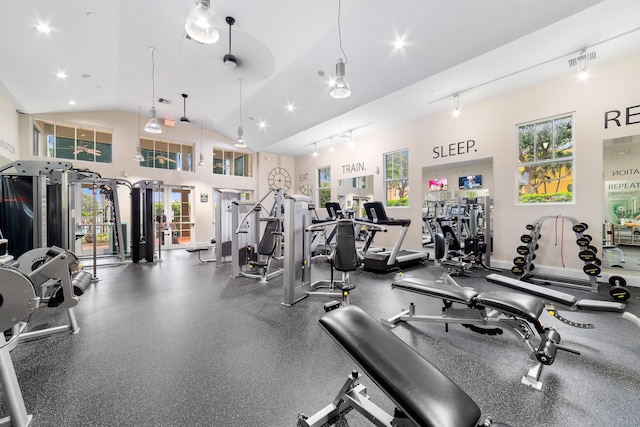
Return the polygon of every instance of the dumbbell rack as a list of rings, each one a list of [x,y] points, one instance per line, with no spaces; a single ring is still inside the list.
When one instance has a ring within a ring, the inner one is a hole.
[[[551,215],[538,218],[533,224],[527,225],[528,234],[521,235],[520,240],[523,244],[517,248],[517,255],[514,259],[514,265],[511,270],[514,275],[519,276],[521,280],[533,283],[548,285],[554,285],[598,292],[598,283],[597,278],[601,273],[601,261],[597,256],[597,248],[591,245],[591,236],[583,233],[588,229],[588,225],[570,216]],[[536,256],[535,251],[539,249],[539,241],[541,237],[542,224],[549,219],[570,223],[576,238],[575,243],[579,246],[580,250],[578,257],[584,262],[583,271],[587,276],[588,280],[574,280],[562,277],[557,277],[532,273],[535,267],[533,263]],[[625,288],[626,282],[622,277],[613,276],[608,280],[612,287],[610,293],[614,299],[625,300],[631,296]]]

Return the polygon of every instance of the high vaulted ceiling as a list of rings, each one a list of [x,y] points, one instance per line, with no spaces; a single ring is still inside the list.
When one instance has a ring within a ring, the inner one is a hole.
[[[250,150],[297,156],[308,153],[315,142],[318,149],[329,145],[329,137],[355,128],[354,137],[452,108],[456,92],[461,105],[541,80],[576,71],[569,68],[568,60],[577,57],[583,48],[598,53],[593,65],[640,50],[640,2],[636,0],[394,0],[342,0],[340,19],[342,46],[347,56],[346,76],[353,94],[345,99],[330,98],[328,80],[335,72],[335,64],[342,56],[338,33],[338,0],[212,0],[211,9],[218,23],[219,42],[203,46],[185,38],[184,21],[195,5],[193,0],[5,0],[0,5],[0,90],[21,111],[31,114],[80,111],[120,110],[145,115],[152,103],[152,77],[151,47],[155,47],[155,102],[159,117],[179,120],[183,113],[183,93],[188,94],[186,114],[195,124],[201,123],[234,140],[240,123],[240,80],[242,84],[242,120]],[[237,21],[231,30],[231,50],[240,63],[236,69],[224,68],[222,58],[229,50],[229,28],[224,19],[229,15]],[[35,28],[41,21],[52,27],[49,34],[38,33]],[[397,50],[393,45],[397,38],[405,39],[405,47]],[[55,78],[59,71],[67,72],[64,80]],[[158,102],[159,97],[173,101],[171,105]]]

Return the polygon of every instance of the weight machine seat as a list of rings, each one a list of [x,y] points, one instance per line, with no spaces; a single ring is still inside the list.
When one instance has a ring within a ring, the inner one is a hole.
[[[360,259],[356,248],[354,223],[349,219],[342,219],[338,221],[336,228],[336,243],[334,251],[332,255],[333,264],[335,269],[342,272],[355,271],[358,267],[360,263]]]
[[[417,352],[380,323],[357,306],[349,305],[325,313],[319,321],[324,330],[349,354],[365,373],[416,425],[423,426],[456,427],[475,427],[480,419],[481,411],[474,401],[444,374]]]
[[[489,308],[495,309],[501,312],[512,315],[519,318],[523,318],[532,323],[536,322],[542,313],[545,307],[544,302],[540,299],[529,295],[510,292],[485,292],[479,293],[472,288],[443,285],[417,278],[402,278],[392,283],[392,288],[397,288],[403,290],[412,292],[453,302],[463,303],[469,305],[480,305]]]
[[[279,224],[279,220],[276,218],[269,218],[266,224],[264,233],[258,245],[257,252],[261,255],[271,257],[276,248]],[[266,268],[269,264],[268,260],[266,261],[257,260],[255,261],[250,261],[248,265],[259,268]]]
[[[441,228],[444,235],[445,239],[450,240],[449,249],[456,251],[462,249],[459,242],[453,229],[450,225],[445,224],[441,224]],[[456,253],[452,255],[457,255]]]

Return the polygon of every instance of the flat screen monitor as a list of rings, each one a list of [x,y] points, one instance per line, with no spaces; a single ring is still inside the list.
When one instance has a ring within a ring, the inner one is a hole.
[[[471,189],[478,188],[482,187],[482,175],[470,175],[466,176],[462,176],[458,178],[459,189]]]
[[[447,179],[440,179],[436,178],[436,179],[429,180],[429,190],[432,191],[444,191],[448,190],[448,184]]]

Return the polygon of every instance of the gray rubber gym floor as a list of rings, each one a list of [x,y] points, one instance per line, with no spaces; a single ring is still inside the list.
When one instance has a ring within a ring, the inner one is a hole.
[[[312,414],[331,402],[355,364],[317,324],[327,298],[308,298],[291,307],[282,306],[282,277],[265,286],[250,279],[230,279],[230,267],[199,263],[196,255],[178,250],[163,253],[162,264],[130,264],[97,270],[101,281],[89,287],[76,308],[80,331],[77,335],[63,334],[21,343],[11,353],[28,412],[34,415],[32,426],[295,426],[298,413]],[[392,331],[443,371],[476,401],[485,416],[517,426],[640,426],[640,329],[616,314],[561,311],[570,320],[595,323],[596,330],[574,329],[543,313],[542,324],[558,327],[563,344],[582,352],[581,356],[559,351],[554,365],[544,367],[541,378],[544,385],[541,393],[519,383],[531,363],[516,339],[508,333],[498,336],[483,336],[453,324],[447,334],[443,325],[430,323],[401,324]],[[441,301],[390,288],[394,273],[379,275],[359,271],[351,277],[358,284],[350,299],[376,318],[391,317],[413,300],[420,314],[440,314]],[[45,308],[32,315],[30,328],[66,322],[66,314],[60,310]],[[484,272],[475,269],[472,276],[458,279],[461,284],[483,290],[507,290],[484,280]],[[394,409],[387,397],[366,378],[362,379],[373,401],[388,411]],[[404,272],[415,277],[436,278],[441,270],[430,263]],[[633,288],[627,310],[640,316],[640,289]],[[347,416],[350,426],[370,425],[355,410]],[[608,299],[606,285],[600,295],[574,290],[580,297]],[[328,276],[327,264],[313,265],[315,274]]]

